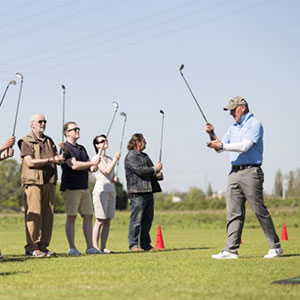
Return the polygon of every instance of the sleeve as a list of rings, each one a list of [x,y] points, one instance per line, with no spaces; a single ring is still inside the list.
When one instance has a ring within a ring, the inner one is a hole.
[[[252,141],[244,139],[242,142],[236,143],[231,143],[229,144],[223,143],[223,149],[224,151],[241,152],[246,152],[252,147],[254,143]]]
[[[139,176],[145,178],[150,178],[154,176],[155,175],[155,171],[154,167],[149,167],[146,165],[141,163],[137,156],[132,155],[128,157],[127,156],[126,166],[127,168]]]
[[[19,145],[20,149],[20,154],[21,158],[25,158],[24,157],[29,155],[33,157],[34,157],[34,154],[32,150],[28,144],[23,141],[20,141],[20,147]]]
[[[259,122],[253,122],[246,132],[244,137],[242,138],[244,139],[252,141],[253,143],[257,143],[260,138],[262,137],[263,133],[263,128],[261,123]]]
[[[231,126],[223,137],[222,140],[222,142],[227,144],[230,143],[231,130]]]

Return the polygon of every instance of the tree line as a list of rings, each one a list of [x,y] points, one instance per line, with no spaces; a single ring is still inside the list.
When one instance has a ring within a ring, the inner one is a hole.
[[[213,193],[212,185],[209,183],[206,193],[199,188],[193,187],[187,192],[165,193],[159,193],[155,194],[155,198],[156,202],[155,207],[159,209],[205,209],[209,208],[213,209],[224,208],[226,204],[223,196],[220,200],[218,197],[214,198]],[[22,210],[24,203],[24,193],[21,185],[20,172],[20,163],[12,158],[1,162],[0,167],[0,210],[11,209],[18,211]],[[295,198],[300,199],[300,169],[298,169],[291,171],[284,175],[279,168],[275,175],[273,196],[280,198]],[[128,199],[127,194],[120,182],[116,186],[117,197],[116,208],[120,210],[127,209],[128,205]],[[61,185],[57,184],[56,191],[57,198],[55,211],[59,213],[65,212],[65,204],[59,189]],[[89,185],[91,191],[92,191],[95,183],[95,178],[91,173]]]

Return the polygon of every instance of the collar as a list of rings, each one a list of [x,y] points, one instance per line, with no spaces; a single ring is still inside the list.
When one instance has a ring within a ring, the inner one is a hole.
[[[253,113],[249,112],[248,113],[242,116],[241,121],[240,123],[236,122],[235,121],[234,126],[238,126],[243,127],[246,122],[252,117],[254,116]]]
[[[72,147],[77,147],[80,145],[75,142],[75,144],[73,144],[66,139],[65,143],[66,143]]]

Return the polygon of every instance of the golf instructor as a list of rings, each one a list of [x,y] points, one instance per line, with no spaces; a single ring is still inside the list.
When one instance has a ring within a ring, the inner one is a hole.
[[[56,254],[47,248],[50,244],[53,226],[54,208],[56,196],[57,169],[55,165],[63,163],[63,157],[57,154],[56,147],[52,139],[44,134],[47,122],[43,114],[38,113],[31,116],[30,122],[31,132],[17,142],[20,149],[20,155],[22,160],[21,169],[21,178],[22,184],[25,190],[25,213],[26,235],[27,243],[25,247],[25,254],[36,257],[53,256]]]
[[[211,136],[211,141],[207,143],[207,146],[214,149],[218,152],[226,151],[230,151],[231,170],[229,174],[226,197],[227,215],[227,238],[224,250],[217,254],[211,257],[215,259],[234,259],[238,258],[238,250],[240,245],[245,216],[245,202],[247,201],[256,215],[264,232],[270,247],[269,253],[263,257],[268,258],[274,258],[280,256],[283,252],[269,212],[264,204],[263,191],[264,174],[261,168],[263,155],[263,129],[262,125],[253,115],[249,110],[248,104],[244,98],[237,96],[230,100],[229,104],[224,109],[225,111],[229,110],[231,116],[235,119],[235,123],[231,126],[221,141],[212,133],[214,129],[213,125],[208,123],[206,126],[206,132]]]
[[[129,151],[125,159],[125,167],[127,186],[127,190],[130,202],[131,211],[128,237],[129,245],[129,249],[134,252],[151,251],[156,250],[151,245],[150,231],[154,215],[154,202],[153,193],[162,191],[157,180],[162,180],[162,162],[157,162],[155,167],[147,154],[142,151],[146,149],[146,141],[141,133],[136,133],[131,138],[128,144],[127,148]]]

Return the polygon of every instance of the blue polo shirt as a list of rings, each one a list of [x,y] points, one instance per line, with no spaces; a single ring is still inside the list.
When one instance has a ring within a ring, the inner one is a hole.
[[[241,142],[245,139],[252,141],[254,143],[252,147],[246,152],[229,152],[230,156],[230,161],[233,166],[241,165],[258,164],[262,164],[263,156],[263,128],[261,123],[255,118],[254,119],[253,113],[250,112],[242,117],[242,123],[234,123],[229,129],[225,135],[222,139],[222,143],[236,143]]]
[[[59,190],[64,191],[68,189],[71,190],[88,189],[89,168],[84,170],[76,171],[78,170],[73,170],[66,164],[62,164],[62,169],[61,186]],[[81,145],[77,144],[73,145],[67,141],[65,143],[67,149],[67,153],[66,160],[74,157],[78,161],[82,161],[84,162],[89,161],[89,157],[85,148]]]

